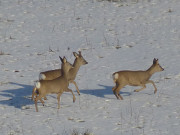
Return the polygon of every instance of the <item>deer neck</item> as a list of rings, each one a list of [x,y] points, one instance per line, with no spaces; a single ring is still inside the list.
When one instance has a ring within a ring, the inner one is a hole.
[[[73,71],[71,71],[75,77],[80,67],[80,65],[77,61],[76,59],[75,62],[74,61],[73,66],[74,68],[70,69]]]
[[[154,69],[154,65],[152,65],[147,71],[147,72],[151,77],[156,71]]]
[[[60,68],[63,70],[61,70],[62,74],[61,76],[65,78],[68,78],[68,72],[64,67]]]

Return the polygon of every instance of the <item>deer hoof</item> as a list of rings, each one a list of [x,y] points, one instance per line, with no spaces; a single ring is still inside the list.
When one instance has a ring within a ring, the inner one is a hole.
[[[123,99],[120,95],[119,100],[123,100]]]
[[[73,100],[73,104],[75,102],[76,98],[74,98]]]
[[[121,97],[116,98],[119,100],[123,100],[123,98]]]
[[[117,95],[116,96],[118,100],[123,100],[122,96],[119,94]]]

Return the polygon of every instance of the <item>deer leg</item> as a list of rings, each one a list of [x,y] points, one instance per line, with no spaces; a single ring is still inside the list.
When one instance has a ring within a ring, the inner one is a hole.
[[[38,112],[37,101],[40,100],[41,102],[42,98],[41,100],[42,96],[43,95],[39,95],[39,96],[35,98],[35,104],[36,112]]]
[[[38,97],[38,93],[36,93],[36,89],[37,90],[35,86],[32,93],[32,100],[34,100],[34,95],[36,99]],[[44,100],[43,102],[42,98],[38,99],[40,100],[43,106],[44,106]]]
[[[58,104],[58,109],[60,109],[60,97],[62,94],[62,92],[60,92],[60,94],[59,92],[57,96]]]
[[[113,91],[114,95],[118,98],[116,99],[123,100],[123,98],[120,94],[120,92],[119,94],[120,90],[124,87],[122,86],[117,83],[115,87],[117,88],[113,88],[115,89]]]
[[[118,84],[119,83],[115,82],[115,85],[112,89],[113,91],[117,88]]]
[[[37,90],[35,86],[32,92],[32,100],[34,100],[34,96],[37,97],[38,95],[38,93],[36,93],[36,89]],[[43,102],[41,98],[40,100],[44,107],[44,101]],[[44,99],[44,100],[48,100],[47,99],[45,96]]]
[[[69,89],[64,90],[67,92],[71,92],[73,96],[73,102],[75,102],[76,98],[72,90],[68,88]]]
[[[117,87],[117,85],[113,87],[112,90],[114,91]]]
[[[114,91],[116,87],[115,85],[112,89]]]
[[[146,85],[144,84],[140,85],[142,86],[142,88],[134,90],[134,92],[138,92],[141,91],[146,88]]]
[[[44,106],[44,102],[41,97],[40,100],[43,106]]]
[[[155,88],[154,93],[154,95],[157,91],[157,89],[154,82],[151,80],[149,80],[145,83],[149,83],[153,84],[154,88]]]
[[[32,93],[32,100],[34,100],[34,94],[37,98],[36,87],[34,87]]]
[[[35,99],[33,97],[35,96],[36,98],[38,94],[36,93],[35,92],[32,98],[33,101]],[[44,107],[44,101],[43,102],[40,98],[40,100]],[[47,99],[47,97],[45,95],[44,100],[48,100]]]
[[[75,81],[73,80],[71,80],[70,83],[73,83],[75,86],[78,94],[80,95],[80,93],[77,85]]]

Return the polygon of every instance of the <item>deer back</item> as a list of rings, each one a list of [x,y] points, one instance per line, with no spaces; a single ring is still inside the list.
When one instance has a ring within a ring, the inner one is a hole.
[[[129,85],[136,86],[140,84],[142,84],[149,80],[152,75],[156,72],[159,72],[165,70],[159,65],[158,60],[159,59],[154,59],[153,62],[152,66],[147,70],[143,71],[142,70],[136,71],[125,70],[123,71],[115,72],[113,75],[114,82],[118,82],[125,86],[125,85]]]
[[[39,76],[39,80],[52,80],[62,75],[61,70],[62,69],[54,69],[56,70],[51,70],[43,72],[41,72]]]

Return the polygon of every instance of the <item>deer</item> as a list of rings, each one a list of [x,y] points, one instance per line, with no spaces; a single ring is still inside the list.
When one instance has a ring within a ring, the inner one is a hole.
[[[32,98],[34,98],[34,93],[37,93],[34,101],[35,103],[36,112],[38,112],[37,101],[40,100],[44,107],[44,101],[41,99],[44,97],[48,94],[57,94],[58,106],[58,110],[60,107],[60,96],[61,96],[63,92],[71,92],[73,96],[73,102],[75,102],[76,98],[71,89],[68,88],[69,84],[68,77],[69,74],[68,73],[70,69],[74,68],[73,65],[70,64],[65,57],[63,58],[59,57],[62,63],[61,66],[61,76],[52,80],[40,80],[35,83],[35,88],[33,90]]]
[[[79,89],[75,81],[74,81],[76,77],[78,70],[79,72],[80,66],[88,64],[88,63],[83,57],[81,53],[81,52],[80,50],[78,55],[76,52],[73,52],[73,54],[75,57],[75,59],[73,65],[74,68],[71,68],[69,72],[68,78],[69,82],[74,84],[76,88],[78,94],[80,95]],[[39,78],[41,80],[51,80],[56,78],[62,75],[62,70],[60,69],[54,69],[56,70],[51,70],[43,72],[40,73]]]
[[[143,70],[135,71],[126,70],[120,71],[113,73],[113,80],[116,85],[112,88],[112,90],[117,99],[122,100],[123,100],[123,97],[119,93],[122,88],[127,85],[132,86],[141,86],[141,88],[139,89],[134,90],[134,92],[138,92],[144,90],[146,88],[146,84],[151,83],[154,87],[154,95],[157,91],[157,89],[154,82],[151,80],[150,79],[153,74],[157,72],[163,71],[164,70],[160,65],[158,61],[158,59],[154,58],[153,61],[153,65],[152,63],[151,67],[144,71]]]

